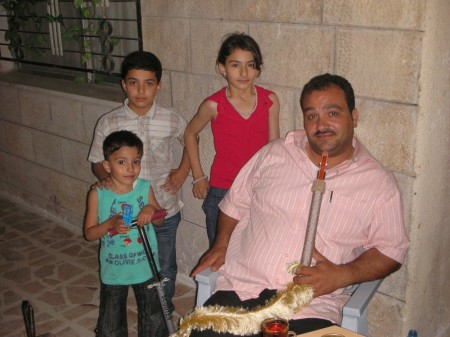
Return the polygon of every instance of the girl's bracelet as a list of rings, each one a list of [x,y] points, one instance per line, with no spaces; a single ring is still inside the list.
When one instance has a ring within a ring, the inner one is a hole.
[[[208,176],[204,175],[206,176],[203,176],[193,181],[192,180],[192,185],[194,185],[198,182],[204,179],[208,179]]]

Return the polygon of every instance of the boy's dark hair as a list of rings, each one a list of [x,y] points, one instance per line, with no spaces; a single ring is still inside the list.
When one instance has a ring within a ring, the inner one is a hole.
[[[160,82],[162,75],[162,66],[160,61],[153,53],[144,51],[136,51],[127,55],[123,61],[121,65],[121,76],[122,80],[125,80],[128,73],[131,69],[136,69],[149,71],[154,72],[157,78],[158,83]]]
[[[347,104],[350,112],[354,111],[355,105],[355,98],[353,89],[350,83],[344,78],[338,75],[333,75],[328,73],[324,73],[326,74],[319,75],[311,79],[303,88],[301,95],[300,102],[303,111],[303,102],[305,97],[314,91],[320,91],[328,89],[330,86],[334,85],[340,88],[344,91]]]
[[[235,49],[240,49],[251,52],[253,56],[255,63],[255,68],[259,71],[261,71],[261,67],[263,63],[262,56],[258,43],[250,36],[244,33],[236,33],[238,32],[225,35],[221,46],[218,53],[216,64],[225,64],[227,58]]]
[[[137,135],[132,132],[124,130],[116,131],[109,134],[105,139],[103,143],[103,152],[105,160],[108,160],[109,156],[116,151],[125,146],[130,147],[136,147],[140,155],[144,154],[143,153],[143,143]]]

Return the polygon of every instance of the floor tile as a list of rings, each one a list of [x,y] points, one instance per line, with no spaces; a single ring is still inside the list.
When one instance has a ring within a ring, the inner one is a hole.
[[[38,210],[0,195],[0,337],[24,337],[26,333],[21,308],[22,300],[28,300],[33,305],[37,336],[48,333],[58,337],[94,336],[94,330],[98,313],[99,295],[98,263],[97,254],[98,243],[85,241],[80,233],[74,233],[43,212]],[[180,317],[192,310],[195,302],[195,289],[185,284],[177,283],[174,301],[176,308],[174,315],[175,326]],[[137,336],[136,309],[133,292],[131,290],[128,302],[129,337]]]

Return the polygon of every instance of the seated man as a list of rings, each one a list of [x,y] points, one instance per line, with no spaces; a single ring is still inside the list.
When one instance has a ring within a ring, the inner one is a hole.
[[[220,206],[221,211],[215,242],[193,271],[192,276],[210,266],[213,271],[220,270],[215,292],[205,305],[215,304],[251,308],[264,303],[289,282],[312,285],[314,291],[314,300],[289,321],[290,329],[300,334],[341,323],[343,307],[349,297],[341,292],[348,285],[385,277],[400,268],[405,259],[408,243],[405,232],[400,191],[393,175],[378,163],[354,136],[354,129],[357,125],[358,118],[353,89],[348,80],[336,75],[324,74],[311,79],[303,88],[300,101],[304,119],[304,129],[291,132],[284,138],[273,141],[258,152],[240,172]],[[301,258],[312,194],[311,187],[324,151],[328,153],[326,188],[322,201],[312,265],[298,268],[294,277],[287,272],[287,265]],[[220,336],[209,329],[201,332],[195,330],[191,336]],[[221,333],[220,337],[235,335]]]

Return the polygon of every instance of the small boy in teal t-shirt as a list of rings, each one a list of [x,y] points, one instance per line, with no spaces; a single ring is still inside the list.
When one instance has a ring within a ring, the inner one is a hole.
[[[156,289],[147,287],[154,282],[154,276],[150,268],[141,239],[137,230],[129,227],[125,221],[124,210],[128,211],[132,210],[139,226],[144,226],[156,261],[158,261],[156,236],[151,221],[152,216],[160,207],[155,197],[150,181],[138,178],[141,169],[140,165],[143,152],[143,144],[139,137],[129,131],[116,131],[105,138],[103,145],[104,158],[103,167],[110,174],[111,182],[109,189],[96,188],[89,191],[87,210],[84,225],[84,233],[87,240],[91,241],[100,239],[101,243],[99,255],[101,286],[99,315],[96,332],[96,336],[128,336],[126,304],[130,284],[135,294],[138,311],[138,333],[139,337],[150,336],[167,336],[168,332]],[[115,229],[119,235],[111,236],[107,233],[111,229]],[[162,224],[164,217],[154,221],[155,224]]]

